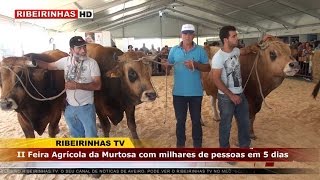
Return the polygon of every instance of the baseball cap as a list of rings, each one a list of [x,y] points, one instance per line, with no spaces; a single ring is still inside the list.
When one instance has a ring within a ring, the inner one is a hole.
[[[187,34],[188,33],[194,33],[195,31],[195,27],[191,24],[184,24],[183,26],[182,24],[181,33]]]
[[[73,48],[75,46],[82,46],[86,44],[87,44],[85,40],[80,36],[75,36],[71,38],[69,42],[70,47]]]

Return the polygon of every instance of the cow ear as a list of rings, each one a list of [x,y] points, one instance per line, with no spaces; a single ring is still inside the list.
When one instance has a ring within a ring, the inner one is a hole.
[[[257,44],[255,44],[248,47],[244,47],[246,48],[249,48],[250,52],[255,53],[257,53],[260,49],[259,45]]]
[[[120,69],[118,65],[111,70],[107,71],[105,75],[110,78],[118,78],[122,75]]]
[[[114,52],[113,57],[113,61],[118,61],[118,56],[116,52]]]

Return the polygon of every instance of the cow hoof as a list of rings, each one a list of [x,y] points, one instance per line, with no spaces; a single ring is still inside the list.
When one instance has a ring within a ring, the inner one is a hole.
[[[144,146],[140,140],[136,139],[135,139],[132,141],[135,148],[144,148]]]
[[[60,132],[60,128],[58,127],[57,127],[54,132],[55,134],[55,135],[59,133]]]
[[[205,124],[201,118],[200,121],[200,122],[202,126],[205,126]]]
[[[256,134],[250,134],[250,138],[253,140],[256,140],[257,138],[258,137],[254,135]]]
[[[218,119],[214,118],[212,119],[216,122],[220,122],[221,119],[217,118]]]

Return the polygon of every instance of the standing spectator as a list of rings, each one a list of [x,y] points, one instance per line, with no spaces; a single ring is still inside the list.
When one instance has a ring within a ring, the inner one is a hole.
[[[145,43],[143,43],[143,47],[139,49],[141,50],[139,51],[143,51],[146,55],[147,54],[149,53],[149,49],[145,46]]]
[[[312,64],[311,59],[313,53],[312,51],[312,47],[309,42],[306,42],[305,45],[305,49],[303,49],[302,54],[303,71],[304,79],[308,81],[311,81],[312,80],[311,67]]]
[[[241,49],[237,48],[238,44],[238,39],[236,29],[234,26],[225,26],[220,29],[219,36],[223,45],[223,46],[213,57],[212,62],[213,76],[213,80],[215,84],[218,89],[218,105],[220,112],[221,120],[219,126],[219,142],[220,148],[231,148],[229,143],[231,126],[232,119],[235,114],[237,120],[239,145],[242,148],[249,148],[251,142],[249,129],[250,125],[249,116],[249,109],[247,100],[243,92],[239,58]]]
[[[87,56],[86,41],[82,37],[78,36],[74,36],[69,40],[70,50],[71,56],[62,58],[55,62],[49,63],[41,61],[36,61],[40,68],[52,70],[64,70],[65,78],[65,85],[67,101],[67,105],[65,109],[64,115],[72,137],[97,137],[96,120],[96,113],[94,103],[94,91],[99,90],[101,86],[100,71],[99,67],[96,61],[92,59]]]
[[[155,49],[153,44],[152,43],[150,51],[152,54],[153,55],[157,55],[158,53],[156,49]]]
[[[202,128],[200,120],[201,116],[201,105],[202,101],[203,91],[201,80],[201,71],[210,72],[210,66],[208,63],[208,58],[206,53],[204,49],[200,46],[193,42],[195,29],[192,24],[184,24],[181,29],[181,34],[182,42],[178,45],[172,48],[169,53],[168,60],[169,61],[164,60],[166,66],[168,67],[168,62],[171,64],[174,64],[174,76],[173,99],[173,104],[177,121],[176,126],[176,136],[177,140],[176,147],[181,148],[185,147],[186,136],[185,133],[185,126],[188,108],[190,113],[192,124],[192,129],[193,147],[198,148],[202,147]]]
[[[128,52],[133,52],[134,50],[133,51],[133,46],[132,45],[128,45]]]

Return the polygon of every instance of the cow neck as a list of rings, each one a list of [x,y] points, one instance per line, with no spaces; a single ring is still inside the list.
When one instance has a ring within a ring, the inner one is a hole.
[[[250,75],[255,77],[252,78],[257,80],[257,82],[255,85],[262,99],[262,101],[265,105],[267,107],[270,109],[272,109],[265,100],[265,97],[275,88],[269,84],[274,84],[269,81],[272,80],[271,76],[262,72],[268,72],[266,71],[265,71],[265,67],[264,62],[260,59],[262,59],[262,55],[263,51],[264,50],[260,49],[255,58],[248,78],[246,83],[251,79]],[[252,72],[253,69],[256,72],[253,74],[251,74]],[[262,86],[263,84],[268,85],[270,86]],[[267,83],[262,83],[264,82],[269,82]]]

